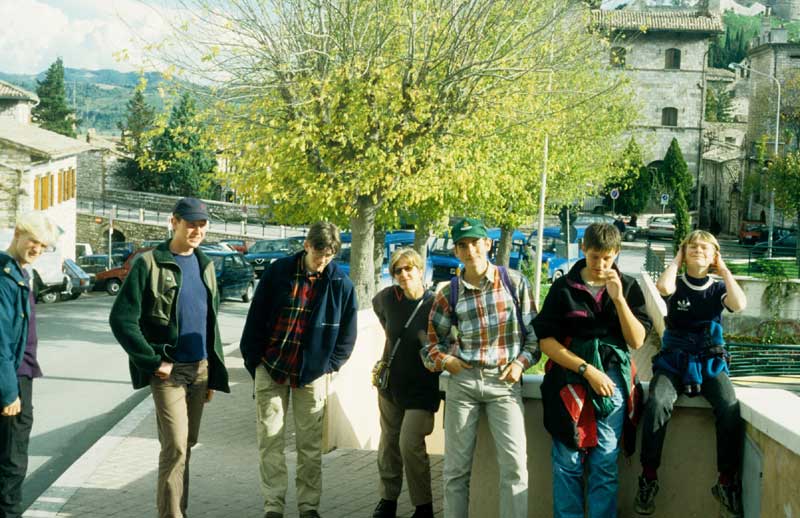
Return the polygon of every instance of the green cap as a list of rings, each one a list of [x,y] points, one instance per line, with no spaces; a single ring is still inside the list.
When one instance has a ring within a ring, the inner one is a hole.
[[[479,219],[473,218],[465,218],[458,221],[452,228],[451,233],[454,243],[456,243],[460,240],[466,238],[488,238],[488,234],[485,226]]]

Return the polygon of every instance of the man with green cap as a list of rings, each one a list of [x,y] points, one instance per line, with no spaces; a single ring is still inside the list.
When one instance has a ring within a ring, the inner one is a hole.
[[[527,456],[520,380],[524,370],[537,361],[540,355],[535,334],[531,324],[534,314],[529,282],[521,273],[492,265],[487,257],[491,244],[486,228],[480,220],[466,217],[451,227],[455,255],[464,265],[463,273],[438,288],[429,319],[428,336],[430,344],[422,351],[423,361],[430,370],[449,372],[445,419],[444,512],[446,517],[461,518],[468,515],[470,475],[481,407],[485,409],[496,449],[499,468],[499,517],[504,518],[521,518],[527,516],[528,498]]]

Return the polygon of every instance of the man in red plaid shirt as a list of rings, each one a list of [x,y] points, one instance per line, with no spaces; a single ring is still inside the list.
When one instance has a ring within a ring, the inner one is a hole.
[[[322,425],[328,385],[328,374],[338,370],[350,356],[355,342],[357,304],[352,282],[332,261],[342,245],[336,225],[320,221],[309,229],[302,252],[273,262],[265,269],[249,311],[240,346],[245,366],[254,378],[258,422],[257,429],[265,518],[282,518],[288,481],[284,450],[285,419],[290,396],[292,401],[298,459],[296,483],[298,508],[301,518],[319,518],[318,509],[322,492],[321,453]]]

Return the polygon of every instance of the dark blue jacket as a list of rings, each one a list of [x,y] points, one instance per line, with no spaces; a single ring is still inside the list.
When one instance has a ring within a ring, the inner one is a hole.
[[[303,334],[303,359],[299,376],[299,386],[307,385],[324,374],[339,370],[352,353],[357,333],[357,303],[352,282],[335,263],[331,262],[324,270],[319,280],[308,327]],[[272,336],[272,330],[282,310],[290,301],[291,282],[304,252],[300,252],[292,256],[276,260],[265,269],[252,302],[240,342],[240,348],[246,368],[253,377],[262,357],[263,351]]]
[[[14,402],[19,394],[17,371],[24,355],[27,339],[29,319],[29,294],[30,286],[25,280],[20,265],[8,254],[0,252],[0,406],[4,407]]]

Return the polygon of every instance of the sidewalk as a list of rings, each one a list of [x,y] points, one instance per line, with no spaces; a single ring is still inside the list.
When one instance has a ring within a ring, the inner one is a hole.
[[[31,518],[73,517],[80,518],[155,518],[155,485],[159,447],[152,401],[149,395],[141,404],[90,449],[35,502],[23,516]],[[263,514],[258,465],[252,380],[243,367],[238,351],[226,356],[231,382],[231,394],[217,394],[204,412],[199,443],[192,451],[189,514],[192,518],[261,518]],[[376,452],[364,450],[336,450],[323,456],[323,495],[319,512],[324,518],[369,517],[379,499]],[[295,464],[294,433],[290,423],[287,445],[290,484],[285,511],[286,518],[297,517],[294,483]],[[442,510],[441,487],[442,456],[431,456],[435,512],[439,514]],[[398,516],[408,516],[414,512],[405,487],[399,499]]]

